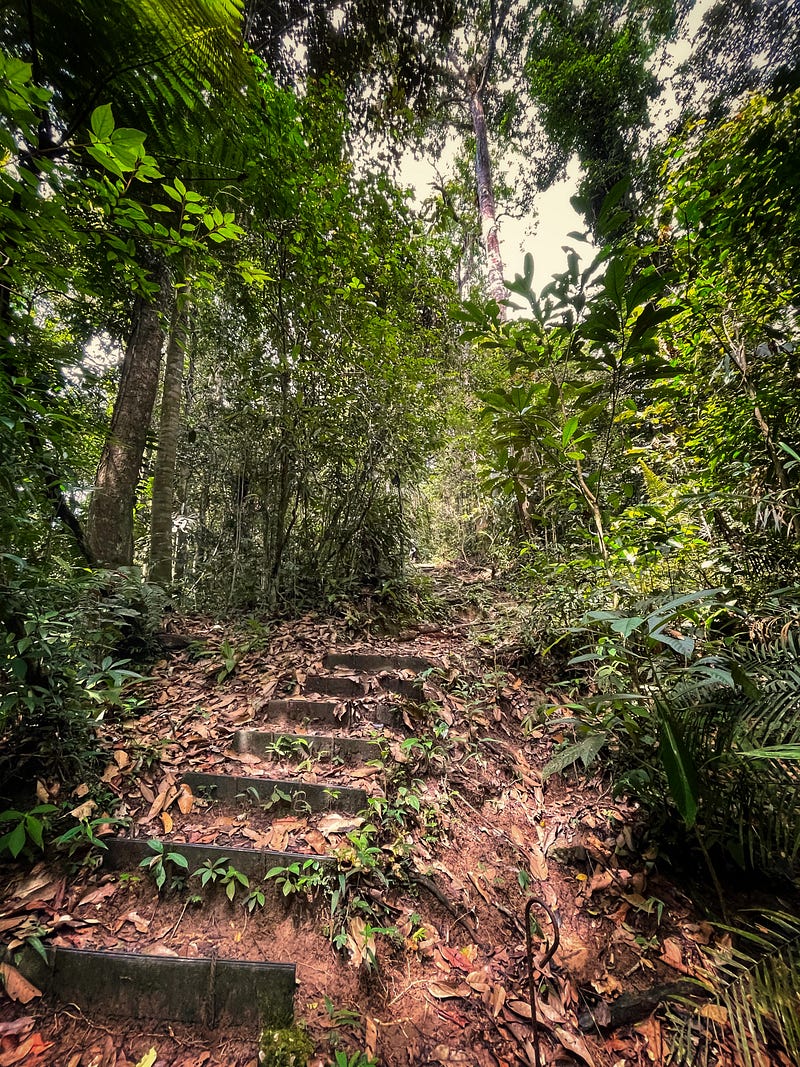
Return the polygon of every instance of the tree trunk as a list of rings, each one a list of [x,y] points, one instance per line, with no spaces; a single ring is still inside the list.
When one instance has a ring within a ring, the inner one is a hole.
[[[178,438],[181,424],[181,405],[189,305],[187,289],[183,288],[178,295],[173,313],[165,370],[160,417],[158,444],[153,481],[151,511],[151,530],[148,577],[151,581],[166,585],[172,580],[172,563],[173,499]]]
[[[489,154],[487,128],[481,93],[476,74],[472,72],[468,75],[467,86],[471,118],[476,141],[476,154],[475,163],[477,196],[483,237],[487,256],[488,284],[489,295],[498,302],[501,322],[506,320],[506,309],[503,303],[508,294],[504,284],[504,267],[499,242],[499,236]]]
[[[103,448],[89,509],[87,537],[92,551],[98,562],[111,566],[130,566],[133,561],[133,514],[144,449],[157,393],[161,358],[165,334],[163,322],[169,311],[171,292],[169,272],[163,264],[158,270],[158,294],[152,303],[138,297],[134,308],[133,327],[124,358],[119,389],[114,407],[109,433]]]

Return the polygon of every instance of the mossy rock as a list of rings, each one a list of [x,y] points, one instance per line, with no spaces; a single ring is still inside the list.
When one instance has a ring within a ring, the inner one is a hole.
[[[259,1046],[259,1064],[263,1067],[305,1067],[314,1051],[314,1045],[305,1028],[300,1025],[281,1029],[266,1028],[262,1031]]]

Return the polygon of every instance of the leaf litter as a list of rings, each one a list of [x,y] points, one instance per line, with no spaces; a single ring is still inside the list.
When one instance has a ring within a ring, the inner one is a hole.
[[[333,951],[324,906],[283,900],[273,885],[265,886],[267,905],[251,912],[214,891],[195,902],[178,893],[159,893],[143,872],[63,868],[54,858],[30,871],[10,868],[1,887],[0,932],[22,944],[32,922],[51,945],[236,959],[296,961],[299,984],[294,1007],[318,1046],[314,1064],[332,1063],[334,1047],[364,1050],[386,1067],[431,1063],[475,1063],[492,1067],[533,1064],[523,914],[529,891],[543,898],[560,916],[561,947],[539,978],[537,1009],[542,1064],[575,1063],[598,1067],[643,1067],[664,1062],[666,1044],[660,1018],[652,1013],[613,1032],[580,1029],[579,1016],[589,1003],[602,1021],[603,1007],[618,996],[702,973],[699,949],[717,935],[636,846],[637,808],[623,800],[610,801],[602,780],[582,781],[578,789],[556,776],[543,783],[538,772],[552,754],[553,737],[538,724],[536,709],[546,700],[542,681],[516,667],[513,647],[503,646],[502,596],[480,617],[424,626],[392,638],[355,638],[334,620],[312,616],[276,624],[259,641],[200,619],[183,620],[205,655],[176,651],[155,664],[140,692],[146,711],[136,719],[100,724],[109,759],[101,780],[119,798],[115,815],[131,818],[133,834],[243,847],[299,850],[311,857],[335,852],[365,825],[362,817],[333,812],[312,816],[210,805],[179,780],[185,770],[297,778],[297,761],[277,751],[264,760],[231,748],[236,729],[262,724],[270,698],[302,696],[306,678],[319,673],[328,649],[425,656],[439,666],[423,680],[425,706],[401,705],[403,728],[375,727],[388,696],[369,672],[330,671],[361,686],[365,725],[347,726],[351,704],[340,701],[340,726],[309,729],[303,722],[269,722],[270,731],[382,737],[396,766],[418,757],[407,738],[430,735],[431,715],[444,742],[414,765],[421,792],[435,814],[435,834],[412,822],[402,827],[419,881],[378,882],[371,890],[392,915],[397,938],[386,937],[357,915],[349,919],[344,953]],[[47,1001],[9,962],[1,964],[6,996],[0,1000],[0,1063],[66,1064],[70,1067],[132,1067],[136,1065],[257,1067],[254,1036],[153,1022],[113,1020]],[[315,758],[304,771],[304,779],[355,785],[380,799],[386,786],[386,767]],[[239,652],[235,668],[219,681],[219,649],[225,639]],[[91,799],[74,808],[75,819],[95,815]],[[35,783],[41,801],[52,796],[53,783]],[[447,588],[458,609],[459,583],[450,577]],[[547,929],[535,938],[535,952],[545,952]]]

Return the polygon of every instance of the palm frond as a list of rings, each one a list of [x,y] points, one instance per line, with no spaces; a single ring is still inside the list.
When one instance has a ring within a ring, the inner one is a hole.
[[[773,1061],[769,1056],[770,1050],[780,1050],[793,1062],[800,1062],[800,919],[782,912],[766,912],[753,924],[740,928],[727,928],[735,943],[729,948],[706,949],[708,966],[704,978],[713,999],[700,1005],[672,1004],[669,1010],[672,1033],[672,1064],[702,1066],[719,1061],[719,1048],[730,1038],[744,1067],[768,1067]]]

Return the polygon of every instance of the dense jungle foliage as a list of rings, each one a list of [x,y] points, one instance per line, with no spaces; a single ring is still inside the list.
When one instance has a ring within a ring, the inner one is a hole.
[[[6,2],[0,13],[0,777],[80,776],[92,762],[95,718],[124,705],[127,676],[156,645],[165,609],[251,615],[340,608],[369,589],[388,614],[436,609],[411,560],[448,560],[491,569],[526,609],[519,654],[559,675],[563,701],[544,713],[569,734],[548,772],[605,761],[617,791],[639,797],[663,843],[690,841],[720,895],[728,870],[796,890],[800,841],[800,584],[800,427],[798,339],[800,213],[800,105],[797,4],[616,0],[416,4],[273,4],[265,0],[78,0],[73,4]],[[505,297],[497,300],[495,229],[503,210],[528,210],[576,154],[584,175],[576,200],[586,228],[569,236],[561,274],[541,279],[531,257],[505,265]],[[763,989],[798,988],[798,932],[781,931],[781,951],[758,974]],[[440,178],[423,204],[403,184],[410,155],[436,161]],[[20,853],[10,833],[0,848]]]

